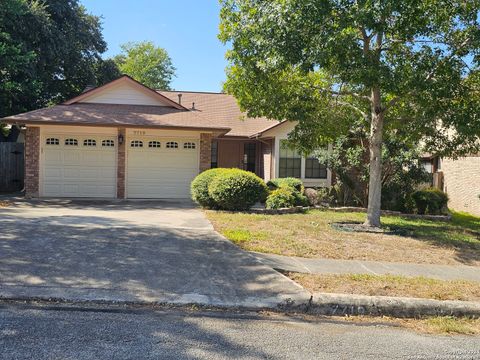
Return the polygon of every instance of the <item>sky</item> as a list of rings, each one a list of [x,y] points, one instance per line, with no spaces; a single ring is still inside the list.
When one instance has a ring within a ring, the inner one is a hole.
[[[120,44],[131,41],[151,41],[167,50],[177,70],[176,75],[172,83],[172,88],[178,90],[207,91],[221,91],[225,75],[226,60],[224,56],[226,48],[217,38],[220,12],[219,0],[80,0],[89,13],[102,17],[103,29],[103,36],[108,45],[108,51],[102,55],[105,59],[120,53]]]

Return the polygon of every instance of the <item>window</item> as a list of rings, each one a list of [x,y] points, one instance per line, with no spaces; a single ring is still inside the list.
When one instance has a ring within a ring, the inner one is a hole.
[[[78,146],[78,140],[73,138],[68,138],[70,139],[65,139],[65,145],[68,146]]]
[[[166,148],[178,148],[178,143],[176,142],[167,142],[166,144]]]
[[[433,169],[432,162],[431,160],[422,160],[421,163],[422,166],[425,171],[430,174],[431,173],[433,173]]]
[[[255,172],[256,162],[256,144],[254,143],[245,143],[244,146],[244,166],[245,170],[252,172]]]
[[[196,148],[196,144],[192,142],[186,142],[185,144],[184,142],[183,148],[186,149],[194,149]]]
[[[102,140],[102,147],[114,147],[114,141],[112,140],[108,140],[108,139],[106,140]]]
[[[46,141],[46,145],[59,145],[59,139],[57,138],[47,138]]]
[[[139,148],[143,147],[143,142],[139,140],[133,140],[132,139],[130,147],[131,145],[131,147],[135,147]]]
[[[279,164],[279,177],[292,177],[301,178],[301,155],[297,151],[290,149],[287,145],[287,141],[282,139],[280,143]]]
[[[305,178],[316,179],[326,179],[327,177],[327,169],[325,165],[320,163],[317,158],[311,156],[306,158],[305,165]]]
[[[96,140],[92,139],[85,139],[83,143],[84,146],[90,146],[92,147],[96,146]]]
[[[211,143],[211,168],[217,168],[218,166],[218,142],[215,141]]]
[[[150,148],[160,148],[161,146],[161,145],[160,141],[149,141],[148,146]]]

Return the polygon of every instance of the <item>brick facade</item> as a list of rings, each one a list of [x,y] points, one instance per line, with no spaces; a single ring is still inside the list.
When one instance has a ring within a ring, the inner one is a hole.
[[[454,210],[467,212],[475,215],[480,216],[480,183],[479,179],[480,173],[480,155],[461,158],[456,160],[450,159],[442,159],[442,170],[444,177],[444,191],[449,195],[449,207]]]
[[[26,131],[25,140],[25,197],[30,198],[39,197],[39,179],[40,175],[39,173],[40,151],[40,127],[27,127]]]
[[[117,139],[118,146],[117,159],[117,199],[123,199],[126,197],[125,190],[126,156],[126,128],[118,128],[118,136],[123,135],[123,142],[124,143],[120,144]]]
[[[211,168],[211,152],[212,134],[208,133],[201,133],[200,136],[200,160],[199,171],[202,172]]]

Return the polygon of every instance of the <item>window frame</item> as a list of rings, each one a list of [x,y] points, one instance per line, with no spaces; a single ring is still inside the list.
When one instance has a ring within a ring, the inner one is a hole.
[[[302,178],[302,155],[295,150],[290,148],[286,145],[282,144],[287,142],[287,139],[280,139],[279,147],[278,162],[278,178],[292,177],[300,179]],[[282,156],[282,151],[286,151],[288,156]],[[282,166],[282,159],[285,159],[285,166]],[[291,166],[288,165],[291,164]],[[291,171],[291,173],[288,172]]]
[[[82,145],[83,143],[83,147],[95,147],[97,146],[97,142],[96,139],[86,138],[85,140],[84,138]]]
[[[168,149],[177,149],[179,148],[179,144],[178,141],[170,141],[166,142],[165,148]]]

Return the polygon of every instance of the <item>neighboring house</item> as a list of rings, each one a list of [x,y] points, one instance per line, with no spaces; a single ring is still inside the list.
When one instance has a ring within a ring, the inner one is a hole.
[[[122,77],[100,87],[89,90],[63,104],[8,117],[1,120],[8,123],[26,126],[25,147],[26,172],[25,187],[27,197],[91,197],[114,198],[189,198],[190,181],[200,172],[213,167],[235,167],[254,172],[267,181],[272,178],[292,176],[300,178],[309,186],[329,186],[331,182],[331,172],[313,158],[305,158],[282,145],[295,124],[288,122],[281,123],[263,118],[245,118],[233,97],[222,93],[185,92],[179,91],[155,91],[126,76]]]
[[[456,159],[434,157],[436,156],[425,155],[423,160],[426,171],[432,174],[432,185],[444,191],[449,197],[449,208],[458,211],[468,212],[475,215],[480,216],[480,154],[474,154]]]

